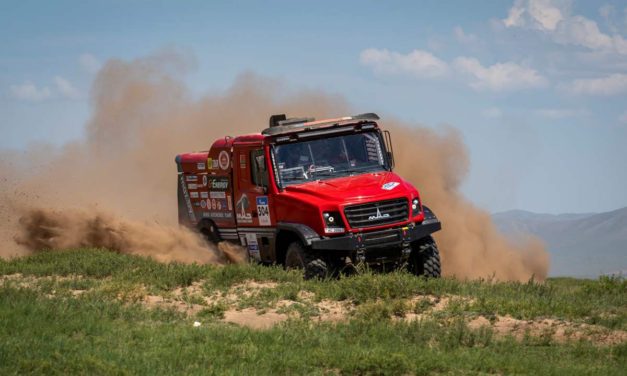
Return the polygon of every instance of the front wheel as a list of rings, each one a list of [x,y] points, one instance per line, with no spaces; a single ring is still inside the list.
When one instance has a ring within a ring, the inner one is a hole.
[[[289,245],[286,253],[285,262],[285,270],[296,269],[304,269],[304,279],[323,279],[329,276],[329,272],[327,264],[324,260],[316,257],[307,250],[300,242],[296,241]]]
[[[435,242],[431,236],[423,238],[412,244],[412,251],[410,256],[408,268],[411,273],[420,276],[424,276],[428,278],[437,278],[441,277],[441,267],[439,251]]]

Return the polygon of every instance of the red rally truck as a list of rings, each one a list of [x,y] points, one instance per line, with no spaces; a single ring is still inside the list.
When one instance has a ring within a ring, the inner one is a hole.
[[[236,242],[247,248],[251,260],[269,264],[278,263],[288,268],[302,268],[306,278],[323,277],[364,262],[374,269],[387,270],[404,267],[416,275],[439,277],[441,273],[439,252],[431,234],[441,229],[440,221],[421,201],[417,189],[393,172],[394,160],[390,133],[379,128],[377,114],[368,114],[316,121],[312,118],[286,118],[284,114],[271,116],[269,127],[260,133],[219,139],[206,151],[176,155],[178,175],[178,209],[179,223],[201,232],[212,242],[227,241]]]

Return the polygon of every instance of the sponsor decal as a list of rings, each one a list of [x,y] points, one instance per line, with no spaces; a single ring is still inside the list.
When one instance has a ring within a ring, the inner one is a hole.
[[[208,184],[208,179],[207,175],[203,175],[202,182],[203,182],[203,186],[205,186],[205,188]]]
[[[211,169],[218,169],[219,165],[219,161],[217,159],[213,159],[212,162]]]
[[[205,170],[206,166],[204,162],[199,162],[201,163],[197,163],[197,170]]]
[[[209,197],[209,193],[207,192],[200,192],[200,197],[203,199],[207,199]]]
[[[211,199],[211,208],[212,210],[216,210],[217,204],[216,206],[216,201],[215,199]]]
[[[196,222],[196,220],[193,208],[185,182],[183,175],[180,175],[180,182],[183,195],[188,211],[188,213],[189,217],[192,222]]]
[[[240,235],[240,241],[242,246],[245,247],[246,245],[246,239],[244,235]]]
[[[228,209],[229,211],[233,210],[232,200],[230,195],[227,195],[227,199]]]
[[[378,207],[377,210],[376,215],[369,216],[368,220],[376,220],[390,217],[390,215],[391,214],[387,213],[382,214],[379,209]]]
[[[253,259],[260,261],[260,255],[259,246],[257,241],[257,237],[255,233],[248,233],[245,235],[249,256]]]
[[[197,181],[197,176],[195,175],[187,175],[186,177],[186,181],[190,182],[194,182]]]
[[[257,209],[259,221],[259,226],[270,226],[271,224],[270,214],[268,200],[268,196],[258,196],[256,199]]]
[[[221,190],[227,190],[229,186],[229,179],[227,178],[216,178],[211,180],[211,187],[212,189]]]
[[[226,198],[226,193],[223,191],[212,191],[208,193],[211,198],[222,199]]]
[[[190,192],[190,197],[196,199],[199,197],[199,193],[197,192]]]
[[[204,200],[202,200],[201,202],[201,206],[204,210],[207,206],[207,202]]]
[[[201,203],[199,202],[195,202],[194,201],[193,206],[197,207],[201,206]]]
[[[252,223],[252,216],[250,212],[250,202],[248,196],[243,192],[236,204],[236,216],[238,223]]]
[[[241,154],[239,158],[240,160],[240,168],[245,169],[246,167],[246,155],[242,154]]]
[[[384,190],[392,190],[397,187],[397,186],[401,184],[398,182],[390,182],[383,184],[381,188]]]
[[[227,170],[229,167],[230,161],[230,157],[228,152],[224,150],[222,150],[219,154],[218,160],[219,166],[222,170]]]
[[[199,186],[195,183],[188,183],[188,185],[187,186],[189,190],[196,190],[198,187]]]
[[[207,165],[206,165],[209,170],[213,169],[213,162],[212,158],[207,158]]]
[[[225,219],[229,219],[233,216],[232,212],[226,212],[211,211],[207,212],[203,212],[202,215],[203,218],[210,218]]]

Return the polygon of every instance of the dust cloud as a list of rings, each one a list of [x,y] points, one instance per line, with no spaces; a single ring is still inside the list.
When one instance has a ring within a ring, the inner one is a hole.
[[[452,128],[445,127],[438,132],[424,127],[404,125],[398,122],[392,121],[387,124],[394,136],[396,172],[404,178],[412,182],[420,190],[422,202],[431,208],[442,222],[443,230],[434,235],[440,251],[444,274],[464,278],[493,278],[497,280],[508,280],[527,281],[532,277],[536,280],[544,280],[548,272],[549,259],[542,242],[537,238],[530,236],[515,245],[498,232],[489,214],[470,203],[460,192],[460,186],[469,168],[468,155],[459,133]]]
[[[127,221],[114,216],[91,211],[67,210],[60,212],[52,210],[30,209],[20,218],[21,232],[15,239],[17,243],[33,250],[46,249],[63,249],[83,247],[95,247],[104,248],[117,252],[152,257],[158,261],[165,262],[175,261],[187,263],[191,262],[218,264],[243,262],[241,255],[221,243],[210,252],[207,243],[192,231],[176,227],[142,223],[137,221]]]
[[[19,154],[0,154],[0,172],[3,180],[0,192],[0,218],[7,218],[0,226],[0,254],[4,257],[27,254],[43,248],[58,249],[79,246],[102,246],[121,252],[149,255],[159,260],[210,263],[236,262],[244,259],[239,249],[222,247],[209,249],[194,233],[176,226],[176,185],[174,156],[181,152],[207,149],[216,138],[260,131],[267,123],[269,114],[284,113],[293,116],[333,117],[354,112],[342,97],[316,91],[294,91],[275,81],[248,74],[241,75],[228,90],[198,98],[193,96],[183,82],[191,64],[189,59],[176,53],[164,52],[132,61],[111,60],[99,72],[91,90],[92,115],[86,126],[84,139],[58,148],[45,145],[36,145]],[[471,205],[458,191],[468,167],[467,154],[458,134],[451,129],[442,133],[417,125],[383,120],[382,125],[393,131],[398,172],[420,188],[423,199],[443,221],[443,230],[436,236],[440,246],[445,274],[466,278],[495,276],[499,279],[526,280],[533,275],[538,279],[545,278],[548,266],[547,256],[541,245],[533,240],[523,247],[512,246],[496,230],[487,213]]]

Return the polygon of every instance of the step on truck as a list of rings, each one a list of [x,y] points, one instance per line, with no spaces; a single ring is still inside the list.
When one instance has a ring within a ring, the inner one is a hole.
[[[286,269],[303,268],[305,278],[323,278],[364,264],[375,270],[389,270],[404,268],[417,275],[439,277],[441,273],[439,252],[431,234],[441,229],[440,222],[430,209],[422,203],[417,189],[394,172],[394,158],[390,133],[379,128],[377,114],[369,113],[354,116],[321,120],[310,118],[288,118],[283,114],[270,116],[269,126],[260,133],[217,139],[208,151],[179,154],[175,159],[178,172],[178,219],[180,224],[201,232],[210,242],[231,241],[245,246],[252,261],[267,264],[282,264]]]

